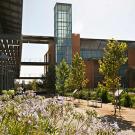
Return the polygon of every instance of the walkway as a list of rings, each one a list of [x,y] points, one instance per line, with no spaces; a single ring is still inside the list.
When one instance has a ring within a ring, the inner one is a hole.
[[[88,107],[88,102],[85,100],[80,100],[79,106],[75,109],[77,110],[81,112],[82,112],[88,109],[96,110],[96,111],[100,117],[106,117],[106,118],[110,123],[114,123],[115,120],[118,124],[120,128],[123,132],[123,133],[126,132],[126,133],[131,135],[135,135],[135,109],[133,109],[122,107],[121,109],[121,113],[117,112],[117,117],[114,116],[113,113],[114,115],[114,110],[113,105],[109,103],[110,104],[104,104],[103,102],[102,107],[103,108],[100,108],[100,104],[98,104],[98,107],[94,108],[96,107],[89,106],[93,104],[91,103],[93,102],[89,101],[89,105]],[[79,103],[78,102],[77,100],[72,101],[74,102],[68,101],[72,104],[75,103]]]

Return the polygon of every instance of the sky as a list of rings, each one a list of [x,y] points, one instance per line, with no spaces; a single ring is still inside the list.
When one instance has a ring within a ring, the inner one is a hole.
[[[80,37],[90,38],[105,39],[112,39],[110,38],[125,40],[135,40],[135,0],[22,0],[24,1],[23,8],[23,16],[22,31],[23,35],[34,35],[49,36],[53,36],[54,34],[54,5],[58,2],[67,3],[71,3],[72,5],[72,32],[75,33],[80,33]],[[48,48],[48,45],[43,45],[35,44],[33,45],[29,44],[25,44],[24,46],[23,44],[22,57],[22,61],[31,61],[33,60],[38,61],[36,60],[42,61],[43,59],[43,55],[47,52]],[[21,69],[21,76],[40,76],[43,72],[43,67],[26,67],[22,66]]]

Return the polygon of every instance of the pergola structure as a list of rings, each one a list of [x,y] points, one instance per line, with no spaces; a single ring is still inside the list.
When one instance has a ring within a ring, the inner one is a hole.
[[[0,89],[9,89],[13,88],[14,80],[15,78],[19,78],[20,70],[21,55],[22,49],[22,33],[21,35],[22,27],[22,16],[23,4],[23,0],[0,0],[0,70]],[[3,58],[6,57],[6,59]]]

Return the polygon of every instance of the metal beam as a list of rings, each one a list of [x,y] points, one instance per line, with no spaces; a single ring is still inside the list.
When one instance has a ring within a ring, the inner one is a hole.
[[[27,35],[23,35],[23,43],[30,43],[43,44],[49,44],[50,41],[54,40],[54,37],[49,36],[51,37],[47,36],[35,36]]]
[[[28,41],[24,40],[23,39],[23,43],[27,43],[38,44],[49,44],[49,41],[32,41],[26,40]]]
[[[17,79],[43,79],[43,77],[20,77]]]
[[[34,66],[42,66],[49,65],[49,63],[47,62],[21,62],[21,65],[25,66],[29,65]]]

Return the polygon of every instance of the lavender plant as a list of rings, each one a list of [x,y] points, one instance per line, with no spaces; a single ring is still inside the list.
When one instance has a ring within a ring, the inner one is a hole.
[[[36,135],[34,134],[41,135],[114,135],[117,133],[117,129],[109,124],[108,122],[102,122],[98,117],[97,119],[97,114],[94,110],[89,110],[84,113],[80,113],[80,112],[75,110],[73,106],[67,103],[63,104],[63,103],[56,99],[47,99],[43,97],[39,96],[34,96],[18,95],[20,96],[15,96],[14,99],[9,99],[8,101],[4,101],[0,100],[0,134],[3,135]]]

